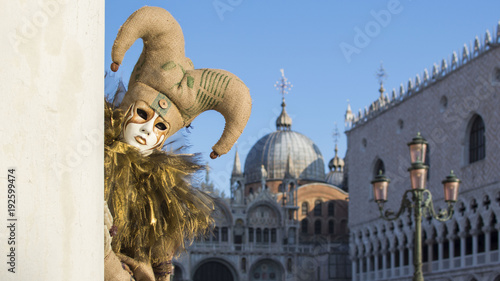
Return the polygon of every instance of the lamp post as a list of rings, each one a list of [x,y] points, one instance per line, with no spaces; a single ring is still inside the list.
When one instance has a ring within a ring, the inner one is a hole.
[[[415,224],[413,261],[414,267],[414,272],[413,281],[423,281],[422,262],[422,246],[421,227],[422,215],[425,214],[443,222],[448,220],[452,217],[454,210],[454,205],[457,199],[459,185],[461,181],[454,175],[453,170],[442,182],[444,190],[444,197],[447,204],[447,209],[436,213],[433,205],[431,192],[425,188],[428,166],[424,164],[427,146],[426,140],[418,133],[416,137],[408,144],[410,152],[411,166],[408,170],[410,172],[411,184],[411,188],[404,193],[400,208],[396,214],[390,210],[383,211],[384,204],[387,200],[387,193],[390,180],[382,174],[382,170],[372,182],[375,200],[379,207],[381,218],[388,221],[397,220],[406,208],[411,215],[413,211]]]

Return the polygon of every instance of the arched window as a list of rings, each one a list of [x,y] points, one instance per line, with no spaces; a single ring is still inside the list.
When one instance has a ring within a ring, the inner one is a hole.
[[[266,228],[264,230],[264,241],[265,243],[269,243],[269,230],[270,229]]]
[[[253,242],[254,238],[254,230],[253,228],[249,228],[248,230],[249,236],[249,242]]]
[[[246,258],[242,258],[241,261],[241,269],[244,274],[246,271],[246,265],[247,261],[246,263]]]
[[[307,215],[308,211],[309,212],[308,208],[308,204],[307,202],[303,202],[302,205],[302,215]]]
[[[218,242],[219,240],[219,228],[217,227],[215,227],[213,233],[212,241],[214,242]]]
[[[385,167],[384,163],[381,159],[377,159],[376,164],[375,162],[373,173],[373,177],[377,177],[375,176],[379,175],[379,174],[381,170],[382,174],[385,174]]]
[[[454,257],[459,257],[461,254],[461,239],[459,235],[458,235],[460,232],[459,226],[456,222],[453,229],[453,241],[454,253]]]
[[[321,223],[321,219],[320,221],[319,219],[315,221],[314,228],[314,233],[317,234],[321,234],[321,227],[322,229]]]
[[[331,219],[328,223],[328,230],[329,234],[334,234],[334,221],[332,220]]]
[[[198,281],[199,280],[214,280],[225,281],[234,280],[233,274],[229,268],[224,264],[218,261],[209,261],[202,264],[194,273],[192,280]],[[185,277],[188,278],[189,275]]]
[[[262,243],[262,232],[260,228],[257,228],[256,233],[256,242],[260,243],[261,241]]]
[[[342,220],[340,226],[340,233],[343,234],[348,234],[347,224],[347,220]]]
[[[272,228],[274,229],[271,229],[271,241],[272,243],[276,243],[277,237],[277,233],[276,228]]]
[[[497,220],[495,215],[493,214],[491,219],[490,221],[490,225],[492,230],[490,233],[490,251],[494,251],[499,249],[499,242],[498,235],[498,231],[495,227],[497,223]]]
[[[228,228],[226,227],[222,227],[221,232],[221,241],[226,242],[228,241]]]
[[[400,258],[399,243],[398,239],[395,239],[395,249],[397,249],[394,254],[395,254],[395,267],[400,267]],[[426,246],[427,245],[423,246],[426,247]],[[424,234],[425,236],[425,231]],[[424,239],[423,241],[425,241]],[[424,255],[423,253],[422,255]],[[424,257],[423,259],[425,259]]]
[[[475,162],[485,158],[485,128],[483,120],[479,115],[476,115],[473,120],[469,136],[469,163]]]
[[[328,216],[333,216],[335,215],[334,208],[335,207],[334,202],[329,202],[328,205]]]
[[[288,258],[287,263],[287,270],[290,274],[291,273],[293,268],[292,259],[290,258]]]
[[[316,200],[315,203],[314,212],[314,216],[321,216],[322,214],[322,204],[321,200]]]
[[[473,251],[473,239],[471,226],[469,220],[466,220],[465,233],[466,233],[465,242],[465,254],[468,255],[472,255]]]
[[[183,276],[183,272],[181,268],[179,266],[175,266],[174,269],[174,274],[173,281],[180,281],[184,280]]]
[[[308,221],[307,219],[303,219],[301,222],[301,231],[303,234],[307,234],[308,232]]]
[[[409,265],[409,251],[408,247],[404,247],[403,254],[403,266],[405,266]],[[403,245],[407,245],[408,243],[408,241],[406,235],[404,236]],[[443,244],[447,244],[449,243],[445,243]]]
[[[480,232],[478,236],[477,243],[478,243],[477,247],[477,251],[478,253],[482,253],[485,252],[486,248],[485,247],[486,236],[485,232],[483,232],[484,223],[481,217],[479,217],[476,227]]]

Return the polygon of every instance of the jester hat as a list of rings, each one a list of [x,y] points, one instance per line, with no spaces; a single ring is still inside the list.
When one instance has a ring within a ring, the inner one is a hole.
[[[144,47],[131,75],[127,91],[120,106],[125,111],[137,100],[143,100],[162,117],[169,123],[170,129],[166,137],[170,137],[181,128],[188,126],[201,113],[208,110],[215,110],[222,114],[226,122],[224,130],[219,140],[212,148],[211,159],[228,152],[241,134],[248,120],[251,110],[251,99],[249,90],[241,80],[232,73],[217,69],[194,69],[193,64],[190,59],[185,56],[184,37],[180,26],[170,13],[162,8],[145,6],[133,13],[120,28],[112,49],[112,71],[117,71],[123,59],[126,52],[139,37],[143,39]]]

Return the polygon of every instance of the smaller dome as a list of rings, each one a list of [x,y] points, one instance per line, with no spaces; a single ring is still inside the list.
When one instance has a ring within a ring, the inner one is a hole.
[[[327,175],[325,179],[325,181],[329,184],[342,188],[343,176],[343,172],[339,171],[330,171]]]
[[[338,147],[336,143],[335,148],[335,156],[329,162],[328,166],[331,171],[341,171],[342,173],[345,164],[343,159],[339,158],[338,155]]]
[[[282,106],[282,111],[280,115],[277,119],[276,122],[276,126],[278,130],[291,130],[292,120],[290,116],[287,113],[285,109],[286,105],[285,100],[283,97]]]
[[[344,166],[344,160],[338,157],[333,157],[329,162],[328,166],[330,169],[331,170],[342,170]]]

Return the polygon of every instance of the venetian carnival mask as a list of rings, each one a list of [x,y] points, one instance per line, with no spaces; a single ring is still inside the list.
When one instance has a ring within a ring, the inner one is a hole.
[[[148,155],[152,153],[154,149],[161,147],[166,139],[166,136],[169,130],[169,124],[154,110],[144,101],[139,100],[132,104],[127,114],[123,126],[123,141],[139,149],[143,155]]]

